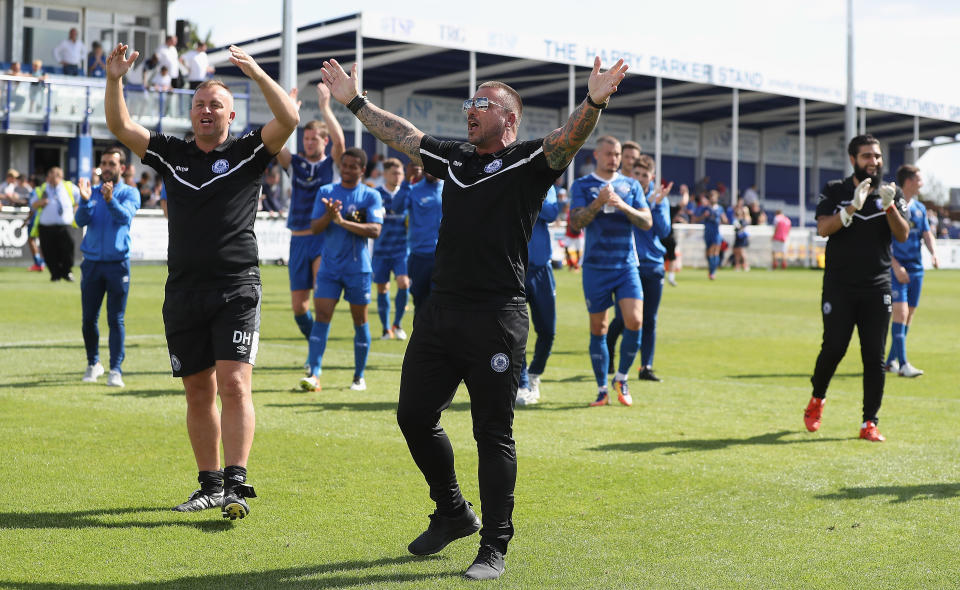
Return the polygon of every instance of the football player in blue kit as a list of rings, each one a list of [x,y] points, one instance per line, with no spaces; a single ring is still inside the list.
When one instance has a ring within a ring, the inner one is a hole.
[[[907,219],[910,229],[906,242],[892,241],[891,277],[893,309],[891,348],[886,361],[887,370],[905,377],[918,377],[924,372],[907,361],[905,338],[918,304],[924,276],[922,260],[922,244],[926,246],[931,255],[933,268],[939,268],[934,237],[929,225],[926,208],[917,198],[919,190],[924,184],[919,168],[912,165],[902,165],[897,172],[897,181],[907,202]]]
[[[277,156],[277,162],[291,175],[292,189],[287,221],[291,234],[288,268],[292,307],[295,321],[304,337],[309,340],[314,320],[309,308],[310,292],[313,287],[323,245],[324,233],[315,234],[311,232],[311,217],[317,192],[320,187],[333,182],[335,164],[339,161],[345,146],[344,134],[330,107],[330,92],[322,82],[317,87],[319,106],[324,121],[312,120],[305,125],[302,138],[303,154],[292,154],[285,146]],[[299,108],[301,103],[297,99],[297,89],[293,89],[289,94]],[[330,157],[325,152],[329,143],[331,150]]]
[[[315,318],[309,340],[308,375],[300,381],[301,390],[318,392],[321,388],[319,380],[322,362],[334,310],[342,292],[349,305],[355,328],[354,348],[355,356],[355,370],[350,390],[361,391],[366,389],[364,371],[371,341],[371,337],[367,320],[367,310],[371,296],[372,269],[368,240],[380,236],[383,219],[383,208],[379,192],[361,182],[367,159],[364,151],[353,146],[345,151],[340,160],[341,183],[324,185],[318,190],[311,221],[311,231],[326,234],[323,253],[314,287]]]
[[[442,195],[444,181],[426,172],[419,181],[412,185],[406,203],[409,216],[409,226],[408,230],[410,293],[413,299],[415,316],[427,301],[432,289],[432,279],[435,263],[435,256],[443,214],[442,207]]]
[[[586,228],[586,243],[583,264],[583,288],[590,319],[590,355],[598,387],[597,399],[590,406],[610,404],[606,380],[609,358],[606,343],[608,324],[607,309],[617,303],[625,323],[621,345],[619,367],[613,379],[613,387],[621,404],[629,407],[633,403],[627,384],[628,374],[639,347],[644,295],[637,269],[638,259],[632,228],[649,229],[652,225],[652,216],[642,189],[637,181],[618,172],[621,158],[621,143],[613,136],[602,136],[597,141],[594,156],[597,166],[594,172],[575,181],[571,190],[572,195],[570,220],[575,229]]]
[[[544,371],[551,351],[556,331],[556,287],[551,265],[553,243],[550,234],[549,226],[558,216],[559,208],[555,186],[551,186],[544,199],[537,219],[534,224],[528,248],[528,265],[525,277],[525,286],[532,324],[537,335],[533,358],[528,368],[524,357],[516,401],[516,405],[522,406],[536,404],[540,397],[540,378]]]
[[[715,190],[711,190],[706,200],[696,210],[691,221],[695,223],[704,223],[704,237],[710,280],[714,280],[716,271],[720,265],[720,250],[722,239],[719,230],[720,223],[726,223],[726,216],[718,203],[719,193]]]
[[[377,288],[377,302],[378,312],[383,328],[382,340],[392,339],[405,340],[407,336],[401,325],[406,306],[411,281],[407,269],[408,258],[407,237],[407,196],[411,189],[403,184],[404,171],[402,162],[395,158],[387,158],[383,164],[384,185],[377,188],[381,196],[385,212],[381,235],[375,242],[372,262],[373,268],[373,280]],[[389,323],[390,309],[389,280],[392,271],[397,285],[395,305],[395,313],[393,324]]]

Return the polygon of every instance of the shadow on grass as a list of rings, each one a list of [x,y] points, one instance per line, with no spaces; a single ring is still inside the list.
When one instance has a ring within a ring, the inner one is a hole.
[[[727,375],[726,378],[741,379],[754,379],[777,378],[805,378],[809,379],[812,375],[812,371],[808,373],[793,374],[783,373],[749,374],[743,374]],[[855,377],[862,377],[862,373],[836,373],[833,377],[846,377],[850,378]]]
[[[960,497],[960,483],[950,483],[948,484],[930,484],[895,486],[882,486],[847,488],[842,488],[837,493],[814,496],[818,499],[827,500],[856,500],[863,499],[873,496],[892,496],[890,503],[901,503],[914,500],[931,499],[948,499]]]
[[[154,514],[158,513],[175,514],[168,508],[153,506],[102,509],[68,512],[0,512],[0,529],[68,529],[91,528],[153,528],[173,526],[181,526],[199,529],[206,532],[218,532],[228,530],[232,527],[232,523],[224,520],[189,520],[185,517],[167,519],[160,521],[153,521],[146,519],[137,519],[113,520],[108,517],[130,514]]]
[[[264,404],[264,407],[300,409],[319,412],[326,411],[354,411],[377,412],[387,411],[395,412],[397,408],[397,400],[387,402],[368,402],[364,403],[348,402],[301,402],[285,404],[281,403]],[[469,411],[471,405],[467,402],[452,403],[446,411]]]
[[[444,559],[438,556],[420,557],[406,555],[365,561],[355,560],[261,571],[226,574],[220,573],[198,576],[189,576],[163,582],[103,583],[73,583],[13,582],[0,580],[0,585],[31,590],[138,590],[177,590],[185,588],[274,588],[286,590],[303,590],[319,588],[381,587],[385,585],[456,576],[460,575],[460,570],[435,573],[396,572],[387,574],[365,574],[363,570],[389,566],[401,566],[408,563]],[[329,573],[334,575],[316,578]]]
[[[736,446],[759,445],[778,445],[831,442],[849,440],[844,438],[807,438],[795,440],[783,440],[786,435],[795,434],[796,431],[783,430],[747,438],[703,439],[698,439],[627,443],[612,443],[590,448],[587,450],[598,451],[648,452],[664,449],[674,449],[664,454],[671,455],[686,452],[721,450]]]

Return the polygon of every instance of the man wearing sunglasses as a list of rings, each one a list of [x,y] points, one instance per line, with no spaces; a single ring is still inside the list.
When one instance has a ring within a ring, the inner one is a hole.
[[[371,104],[358,89],[356,63],[349,74],[333,59],[323,62],[322,76],[333,97],[349,108],[376,138],[424,165],[424,171],[445,180],[442,196],[443,207],[430,300],[415,316],[414,329],[403,359],[397,420],[415,462],[424,475],[436,506],[428,529],[407,547],[415,555],[435,554],[451,542],[480,530],[480,550],[464,576],[471,579],[495,579],[504,572],[504,555],[513,533],[512,515],[517,468],[512,426],[514,407],[528,331],[524,278],[528,261],[527,244],[547,190],[560,175],[595,128],[600,112],[628,70],[622,60],[602,74],[597,56],[588,81],[588,94],[563,127],[538,140],[517,142],[517,128],[522,118],[522,102],[516,91],[499,81],[481,84],[472,98],[464,103],[467,142],[440,141],[421,132],[409,122]],[[479,456],[478,473],[483,525],[462,495],[456,478],[452,446],[439,423],[441,412],[449,406],[461,381],[467,386]]]

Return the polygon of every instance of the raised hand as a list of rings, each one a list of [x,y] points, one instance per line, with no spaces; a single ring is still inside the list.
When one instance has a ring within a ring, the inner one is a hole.
[[[673,182],[669,182],[665,187],[658,183],[656,190],[654,194],[654,200],[655,204],[660,204],[665,196],[670,193],[674,184]]]
[[[248,77],[255,80],[260,76],[266,75],[254,59],[240,48],[232,44],[229,48],[230,55],[228,60],[236,66]]]
[[[299,111],[302,105],[302,101],[298,100],[298,89],[295,87],[289,91],[289,96],[296,106],[297,110]]]
[[[859,183],[859,184],[855,190],[854,196],[851,203],[855,208],[856,210],[860,210],[863,206],[866,200],[867,195],[870,193],[871,189],[872,180],[868,178]]]
[[[105,202],[109,203],[112,199],[112,192],[114,186],[112,180],[107,182],[103,182],[101,186],[101,192],[103,196]]]
[[[118,44],[107,58],[106,75],[107,79],[112,80],[119,80],[127,73],[140,54],[138,51],[133,51],[128,60],[125,56],[129,46],[122,44]]]
[[[331,96],[330,90],[327,87],[322,81],[316,85],[317,89],[318,97],[318,103],[321,110],[328,106]]]
[[[877,192],[881,198],[881,208],[885,210],[893,203],[896,193],[896,187],[895,183],[891,183],[880,186]]]
[[[82,200],[87,201],[90,197],[92,193],[90,179],[83,177],[79,179],[77,184]]]
[[[321,74],[323,83],[329,91],[331,96],[339,102],[345,105],[360,93],[357,78],[357,63],[353,64],[350,74],[348,74],[334,58],[328,61],[324,61],[321,70]]]
[[[618,60],[614,65],[604,73],[600,73],[601,61],[599,56],[595,56],[593,69],[588,80],[588,91],[592,101],[598,104],[603,104],[617,89],[619,84],[623,79],[628,68],[628,65],[624,63],[623,59]]]

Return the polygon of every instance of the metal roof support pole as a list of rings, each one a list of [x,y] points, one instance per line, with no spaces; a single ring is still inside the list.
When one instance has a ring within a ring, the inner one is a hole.
[[[845,116],[845,144],[849,144],[850,140],[856,135],[856,112],[854,78],[854,31],[853,8],[853,0],[847,0],[847,78]],[[852,164],[846,158],[845,171],[846,176],[852,174],[853,170]]]
[[[575,66],[571,63],[568,67],[568,119],[575,109],[575,93],[576,87]],[[575,178],[575,158],[567,168],[567,188],[570,189]]]
[[[805,99],[801,98],[799,100],[799,168],[799,221],[800,227],[806,227],[806,125],[806,106]]]
[[[657,183],[661,183],[662,161],[662,124],[663,100],[662,77],[656,77],[655,121],[655,145],[654,149],[655,159],[655,178]]]
[[[289,91],[296,86],[298,61],[297,56],[297,43],[296,36],[297,30],[294,24],[293,13],[293,0],[283,0],[283,8],[282,39],[280,69],[280,84],[285,90]],[[297,133],[293,132],[286,142],[286,146],[292,155],[297,153]],[[302,95],[301,100],[306,97]]]
[[[730,193],[729,197],[731,205],[735,205],[738,195],[739,141],[739,90],[735,87],[732,92],[731,139],[731,180]],[[728,221],[733,224],[733,219]]]
[[[761,130],[759,140],[759,159],[756,180],[760,199],[762,204],[765,205],[766,191],[766,169],[765,146],[765,133]]]
[[[469,51],[469,85],[467,98],[472,98],[476,92],[477,84],[477,76],[476,53],[473,51]]]
[[[866,125],[867,121],[866,112],[866,107],[860,108],[859,113],[859,134],[867,134],[867,129]]]
[[[912,151],[913,159],[912,163],[915,164],[919,158],[919,116],[914,116],[913,125],[913,136]]]
[[[357,78],[358,88],[363,89],[363,56],[362,17],[358,17],[356,33],[356,48]],[[354,119],[354,135],[353,146],[362,148],[362,138],[363,126],[359,119]]]

